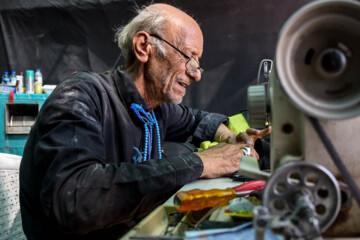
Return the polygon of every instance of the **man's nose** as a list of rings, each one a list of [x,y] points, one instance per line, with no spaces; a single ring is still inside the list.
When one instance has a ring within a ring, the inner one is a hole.
[[[187,70],[186,71],[186,72],[188,75],[189,76],[195,81],[196,81],[196,82],[201,80],[202,75],[199,69],[197,69],[192,73]]]

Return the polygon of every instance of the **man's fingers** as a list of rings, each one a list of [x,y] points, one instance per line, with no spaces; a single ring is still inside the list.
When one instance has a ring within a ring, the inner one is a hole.
[[[239,133],[236,137],[236,141],[239,142],[245,142],[243,143],[248,144],[253,145],[254,143],[252,139],[247,132],[243,132]]]
[[[236,138],[236,142],[239,143],[243,142],[244,143],[250,145],[254,145],[254,142],[259,138],[261,138],[271,133],[271,126],[265,129],[261,130],[260,130],[252,128],[247,129],[246,132],[242,132],[237,135]]]
[[[260,138],[269,134],[270,132],[271,134],[271,126],[268,127],[262,130],[260,130],[252,128],[247,129],[246,132],[248,135],[255,136]]]
[[[271,126],[268,127],[268,128],[261,130],[259,136],[260,138],[265,136],[271,133]]]
[[[257,129],[252,128],[249,128],[246,130],[246,134],[251,135],[257,135],[261,133],[261,131]]]

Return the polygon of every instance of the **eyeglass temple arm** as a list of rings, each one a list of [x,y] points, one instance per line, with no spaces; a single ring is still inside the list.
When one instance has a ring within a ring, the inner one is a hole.
[[[169,45],[175,49],[184,56],[188,59],[190,59],[190,57],[179,49],[169,42],[161,37],[155,34],[151,34],[150,36],[157,38],[165,42]]]

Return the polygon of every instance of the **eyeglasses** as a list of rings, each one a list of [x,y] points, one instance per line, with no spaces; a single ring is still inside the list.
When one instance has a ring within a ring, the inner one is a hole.
[[[190,57],[186,54],[180,50],[172,44],[166,40],[155,34],[151,34],[150,36],[154,37],[162,41],[163,41],[169,45],[180,53],[186,58],[188,59],[188,60],[185,65],[185,66],[189,73],[194,73],[198,68],[201,74],[204,72],[204,69],[200,68],[200,65],[198,61],[191,57]]]

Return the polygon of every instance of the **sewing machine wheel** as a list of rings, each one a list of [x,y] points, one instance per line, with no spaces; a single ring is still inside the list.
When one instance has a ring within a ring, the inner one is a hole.
[[[263,195],[263,206],[268,208],[269,212],[273,215],[282,216],[288,216],[292,214],[296,208],[295,203],[296,199],[299,194],[307,194],[314,207],[315,215],[318,218],[321,231],[324,232],[333,222],[337,216],[341,206],[340,189],[338,183],[334,176],[325,168],[319,165],[303,161],[299,161],[284,165],[276,170],[266,184]]]
[[[360,61],[358,55],[360,51],[360,13],[360,3],[356,1],[315,1],[301,9],[290,18],[283,26],[276,50],[276,70],[282,86],[287,94],[299,109],[312,116],[325,119],[344,119],[353,117],[360,114],[360,75],[359,67]]]

